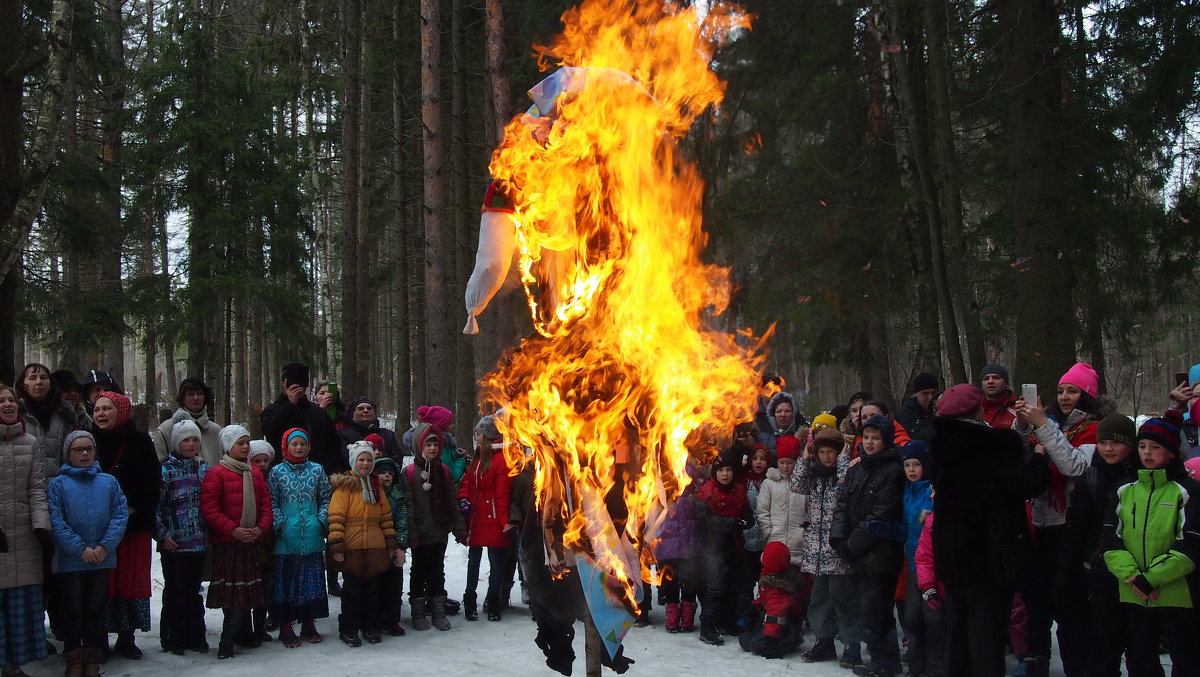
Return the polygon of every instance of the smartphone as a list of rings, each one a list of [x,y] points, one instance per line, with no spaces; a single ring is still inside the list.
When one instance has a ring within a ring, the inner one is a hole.
[[[1032,406],[1037,406],[1038,390],[1037,384],[1022,384],[1022,397],[1026,403]]]
[[[285,371],[283,377],[288,382],[289,386],[294,385],[300,385],[307,388],[309,383],[309,371],[307,365],[297,364],[290,365]]]
[[[328,381],[328,391],[336,402],[338,395],[338,385],[336,381]]]
[[[1189,381],[1188,372],[1176,372],[1174,376],[1174,380],[1171,388],[1176,388],[1182,385],[1190,385]]]

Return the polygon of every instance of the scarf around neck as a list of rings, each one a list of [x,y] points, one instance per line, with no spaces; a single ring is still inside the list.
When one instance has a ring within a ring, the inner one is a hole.
[[[220,465],[242,476],[242,511],[239,523],[240,527],[247,528],[254,527],[257,519],[257,507],[251,468],[249,464],[235,459],[227,453],[220,459]]]

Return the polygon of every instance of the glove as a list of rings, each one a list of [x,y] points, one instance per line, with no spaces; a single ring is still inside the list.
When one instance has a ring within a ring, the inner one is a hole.
[[[907,525],[899,522],[891,522],[879,520],[870,520],[864,523],[865,530],[872,535],[885,540],[904,542],[907,534]]]
[[[768,636],[764,636],[761,640],[761,649],[759,653],[763,657],[769,659],[779,659],[783,657],[783,652],[778,638]]]
[[[601,650],[601,664],[610,668],[618,674],[624,674],[635,661],[623,655],[624,646],[620,645],[612,660],[607,660],[607,651]]]
[[[504,526],[502,530],[505,535],[509,537],[515,537],[519,533],[520,529],[520,525],[513,522],[509,522]]]
[[[922,599],[927,607],[931,610],[935,611],[940,608],[940,599],[935,588],[930,588],[922,592]]]
[[[473,506],[469,499],[465,498],[460,498],[459,503],[460,509],[464,517],[469,517],[473,512]]]
[[[1149,583],[1143,574],[1139,574],[1134,579],[1132,583],[1133,587],[1137,588],[1140,592],[1148,598],[1154,590],[1153,585]]]
[[[0,530],[0,553],[7,553],[9,549],[7,540],[6,536],[2,530]]]

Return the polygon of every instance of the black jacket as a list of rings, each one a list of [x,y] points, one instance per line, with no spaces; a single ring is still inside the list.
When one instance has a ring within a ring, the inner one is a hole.
[[[369,426],[364,426],[352,422],[339,432],[342,444],[347,447],[355,442],[364,440],[367,435],[378,434],[384,441],[384,455],[400,462],[403,456],[403,451],[395,434],[392,430],[384,428],[377,421]]]
[[[933,423],[934,434],[931,448],[936,515],[932,534],[936,576],[947,587],[975,585],[1012,587],[1021,585],[1029,568],[1031,543],[1026,501],[1042,494],[1049,484],[1050,472],[1045,456],[1032,453],[1014,430],[992,428],[978,420],[937,417]]]
[[[894,419],[901,424],[908,433],[911,439],[917,439],[929,442],[933,437],[932,422],[933,418],[930,412],[921,409],[914,396],[910,396],[904,400],[900,407],[895,413]]]
[[[329,476],[348,470],[347,451],[343,445],[333,421],[325,410],[318,407],[305,398],[296,405],[292,404],[285,394],[281,393],[276,400],[261,412],[260,423],[264,437],[276,450],[276,464],[283,459],[280,447],[283,433],[292,428],[302,428],[308,433],[311,447],[310,459],[323,467]]]
[[[861,461],[848,471],[842,485],[834,513],[830,534],[830,546],[858,572],[889,574],[899,573],[903,562],[902,542],[882,539],[867,532],[865,522],[872,520],[896,523],[903,523],[903,493],[905,477],[898,449],[891,447],[877,454],[860,456]]]
[[[1142,468],[1136,448],[1124,463],[1113,465],[1106,463],[1098,452],[1094,452],[1091,463],[1083,475],[1077,478],[1068,501],[1067,523],[1069,527],[1068,536],[1071,540],[1071,556],[1075,567],[1084,562],[1094,569],[1107,569],[1103,557],[1103,529],[1106,515],[1115,504],[1117,488],[1138,479],[1137,471]]]
[[[149,531],[153,529],[158,500],[161,469],[156,450],[148,434],[137,429],[131,420],[111,431],[102,430],[97,427],[92,431],[97,447],[96,457],[103,472],[114,475],[127,499],[129,514],[126,532]]]

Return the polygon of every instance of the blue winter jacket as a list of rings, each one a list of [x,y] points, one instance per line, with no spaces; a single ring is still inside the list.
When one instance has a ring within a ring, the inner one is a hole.
[[[156,510],[154,537],[160,544],[167,538],[171,538],[179,547],[172,552],[205,552],[208,539],[208,525],[201,515],[200,506],[201,486],[209,468],[198,456],[190,459],[181,457],[172,451],[162,466],[159,491],[159,498]]]
[[[126,499],[116,478],[111,475],[101,472],[98,461],[85,469],[63,464],[47,488],[47,501],[50,513],[56,554],[55,572],[67,572],[109,569],[116,567],[116,550],[127,526],[128,514]],[[103,544],[107,554],[101,563],[86,563],[80,558],[85,547],[93,548]]]
[[[921,480],[916,482],[907,482],[905,488],[903,496],[904,504],[904,520],[907,527],[906,537],[904,545],[904,552],[910,572],[915,572],[915,554],[922,529],[921,516],[924,511],[932,511],[934,507],[931,495],[932,488],[929,480]]]
[[[270,470],[268,481],[273,513],[273,529],[276,535],[274,553],[281,555],[301,555],[325,551],[325,535],[328,529],[328,508],[333,491],[325,470],[315,462],[307,461],[297,464],[286,460]]]

